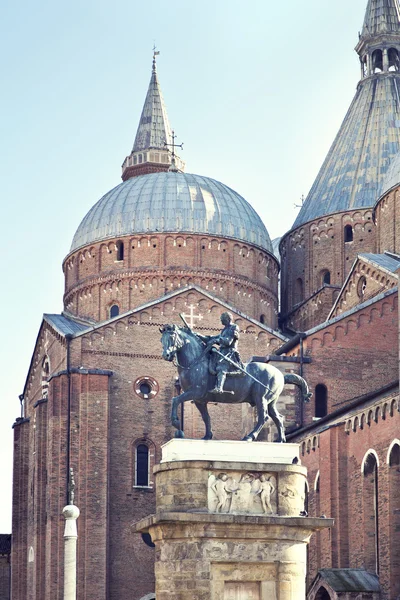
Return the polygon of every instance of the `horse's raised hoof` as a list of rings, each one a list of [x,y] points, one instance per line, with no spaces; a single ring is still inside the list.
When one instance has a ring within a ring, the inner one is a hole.
[[[175,438],[181,439],[185,438],[184,432],[180,429],[176,431],[174,435]]]

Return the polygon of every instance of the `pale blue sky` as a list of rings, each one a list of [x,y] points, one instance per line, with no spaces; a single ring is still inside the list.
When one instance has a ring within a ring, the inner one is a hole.
[[[257,209],[273,238],[287,232],[297,215],[293,205],[309,190],[354,94],[361,70],[354,49],[368,0],[247,0],[216,0],[160,2],[72,0],[68,3],[39,0],[3,1],[0,16],[0,63],[2,86],[0,98],[0,165],[3,247],[1,309],[2,314],[0,456],[1,505],[0,533],[11,531],[11,489],[12,423],[19,414],[19,401],[43,312],[60,312],[62,308],[63,280],[61,265],[82,217],[102,195],[120,182],[120,165],[131,149],[151,73],[152,46],[155,41],[159,49],[158,72],[172,125],[185,145],[183,155],[188,171],[216,178],[239,192]]]

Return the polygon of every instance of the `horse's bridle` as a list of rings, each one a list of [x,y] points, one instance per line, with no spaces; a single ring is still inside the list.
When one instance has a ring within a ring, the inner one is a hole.
[[[191,369],[193,365],[203,358],[208,349],[207,343],[201,355],[193,360],[188,366],[184,366],[179,363],[177,356],[177,352],[183,347],[184,343],[182,339],[179,334],[179,329],[168,329],[164,328],[161,333],[169,333],[171,338],[173,338],[173,343],[168,349],[168,353],[171,355],[173,352],[173,357],[172,361],[175,366],[185,370]]]

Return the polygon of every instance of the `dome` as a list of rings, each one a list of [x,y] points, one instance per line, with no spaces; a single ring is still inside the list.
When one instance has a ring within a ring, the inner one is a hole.
[[[71,252],[83,246],[103,240],[133,234],[163,232],[179,232],[208,234],[237,239],[260,246],[273,254],[270,237],[260,217],[245,199],[225,185],[213,179],[196,175],[177,172],[159,172],[128,179],[110,191],[97,202],[86,215],[76,231],[71,247]]]
[[[393,159],[386,173],[385,177],[382,182],[379,197],[381,197],[391,190],[391,189],[400,184],[400,152]]]

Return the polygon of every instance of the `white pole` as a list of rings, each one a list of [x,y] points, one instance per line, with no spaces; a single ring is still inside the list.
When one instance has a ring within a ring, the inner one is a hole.
[[[80,513],[79,509],[74,505],[66,505],[63,510],[63,516],[66,518],[64,534],[64,600],[76,600],[76,581],[77,559],[76,553],[77,541],[77,525],[76,521]]]

